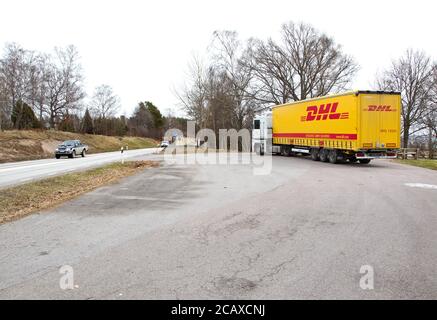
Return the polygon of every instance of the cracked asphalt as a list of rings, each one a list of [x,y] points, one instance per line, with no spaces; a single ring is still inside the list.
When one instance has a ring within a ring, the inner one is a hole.
[[[406,166],[387,161],[375,161],[368,165],[353,164],[335,165],[298,158],[273,157],[272,172],[268,175],[253,175],[253,165],[196,165],[166,164],[88,193],[57,208],[0,226],[0,299],[321,299],[437,299],[437,189],[413,188],[406,185],[413,183],[437,185],[437,171]],[[59,285],[60,278],[59,267],[70,264],[74,271],[74,290],[62,290]],[[369,264],[374,270],[374,290],[360,289],[360,267]]]

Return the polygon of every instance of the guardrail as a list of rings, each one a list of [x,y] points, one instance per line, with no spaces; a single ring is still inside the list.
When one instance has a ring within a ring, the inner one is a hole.
[[[402,148],[401,150],[400,148],[397,154],[397,158],[404,159],[410,159],[412,158],[417,160],[419,156],[420,150],[418,149],[406,148]]]
[[[430,159],[429,152],[428,150],[422,150],[418,148],[400,148],[397,154],[397,158],[404,159],[414,159],[416,160],[420,158],[425,159]],[[432,159],[437,159],[437,152],[434,152]]]

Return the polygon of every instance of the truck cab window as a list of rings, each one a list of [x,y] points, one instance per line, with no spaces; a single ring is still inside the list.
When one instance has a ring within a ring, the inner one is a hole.
[[[260,120],[254,120],[254,129],[260,129]]]

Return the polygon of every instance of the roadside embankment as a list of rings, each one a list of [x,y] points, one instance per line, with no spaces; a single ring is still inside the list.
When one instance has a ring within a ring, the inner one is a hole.
[[[53,157],[54,151],[59,144],[65,140],[80,140],[89,146],[89,153],[96,153],[114,151],[119,150],[122,146],[131,149],[136,149],[156,147],[158,143],[155,139],[136,137],[118,137],[98,135],[74,133],[50,130],[7,130],[0,133],[0,163],[28,160],[33,160]]]

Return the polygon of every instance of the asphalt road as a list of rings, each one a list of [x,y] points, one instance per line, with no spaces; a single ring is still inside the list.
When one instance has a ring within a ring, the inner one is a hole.
[[[27,182],[39,179],[67,173],[68,172],[86,169],[117,161],[121,161],[121,151],[109,152],[104,153],[90,154],[83,158],[79,157],[72,159],[64,157],[60,159],[47,159],[0,164],[0,188],[2,188]],[[123,153],[123,157],[127,159],[138,156],[150,154],[157,152],[161,148],[148,148],[144,149],[128,150]]]
[[[218,299],[229,298],[252,299],[404,299],[437,298],[437,188],[437,171],[406,166],[387,161],[375,161],[368,165],[333,165],[300,158],[273,157],[272,173],[268,175],[253,175],[252,165],[164,165],[125,179],[117,184],[103,187],[69,202],[55,209],[0,226],[0,299],[28,298],[57,299]],[[74,290],[60,289],[60,266],[70,265],[74,271]],[[374,270],[373,291],[360,288],[361,269],[366,264]]]

